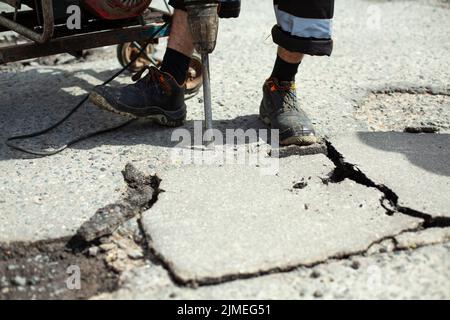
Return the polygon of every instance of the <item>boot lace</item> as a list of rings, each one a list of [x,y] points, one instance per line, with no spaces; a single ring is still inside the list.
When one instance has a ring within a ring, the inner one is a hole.
[[[139,85],[147,88],[149,87],[159,93],[170,95],[171,91],[170,85],[166,81],[164,77],[157,68],[148,66],[146,66],[138,72],[132,76],[132,80]],[[143,75],[147,70],[148,72],[144,78]]]
[[[275,81],[270,80],[268,84],[271,92],[280,94],[283,100],[283,110],[286,111],[294,110],[298,110],[296,88],[294,83],[292,83],[288,85],[282,86],[277,83],[273,82]]]

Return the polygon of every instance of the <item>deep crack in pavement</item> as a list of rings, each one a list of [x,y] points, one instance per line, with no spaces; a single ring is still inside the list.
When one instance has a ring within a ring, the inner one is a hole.
[[[347,178],[367,187],[378,189],[384,196],[380,201],[382,205],[386,210],[388,214],[392,214],[392,211],[396,211],[412,217],[423,219],[424,221],[422,225],[424,228],[439,227],[450,227],[450,218],[442,216],[435,217],[429,214],[407,207],[399,205],[399,197],[394,191],[387,186],[382,184],[378,184],[365,175],[356,165],[346,162],[344,156],[339,151],[335,149],[331,142],[326,140],[328,158],[335,164],[336,168],[329,179],[334,182],[340,182]],[[391,208],[385,206],[385,201],[387,201]]]
[[[236,274],[230,274],[215,278],[210,278],[206,277],[196,280],[188,281],[178,276],[170,262],[151,245],[151,235],[146,235],[146,242],[148,247],[149,253],[148,257],[151,262],[164,268],[173,282],[178,286],[195,287],[217,285],[232,281],[248,279],[274,274],[290,272],[301,267],[306,267],[308,268],[334,260],[344,260],[349,258],[366,254],[374,246],[386,241],[394,241],[394,251],[400,251],[406,249],[396,246],[396,237],[406,233],[413,233],[421,231],[428,228],[444,228],[450,226],[450,218],[444,217],[434,217],[429,214],[399,205],[399,198],[395,192],[385,185],[379,184],[373,181],[355,165],[345,161],[345,157],[335,149],[331,142],[325,139],[326,150],[325,154],[334,163],[335,167],[329,178],[322,181],[325,183],[339,183],[346,179],[349,179],[363,186],[376,189],[382,193],[380,204],[386,211],[386,215],[392,215],[395,211],[416,218],[424,220],[418,227],[403,230],[397,234],[385,236],[371,243],[366,249],[355,252],[341,253],[327,258],[327,259],[308,264],[299,264],[255,272]],[[139,222],[142,229],[142,222],[139,218]],[[417,246],[416,249],[422,246]],[[298,152],[292,154],[298,154]]]
[[[117,257],[111,258],[111,249],[115,241],[105,240],[125,223],[129,219],[136,218],[140,241],[134,241],[142,251],[142,260],[155,265],[162,265],[175,285],[195,288],[201,286],[217,285],[232,281],[254,278],[272,274],[291,272],[301,267],[309,268],[335,260],[343,260],[366,254],[374,246],[388,240],[393,241],[395,250],[405,250],[396,246],[396,236],[433,227],[446,227],[450,225],[450,219],[443,217],[432,217],[431,215],[398,205],[398,196],[386,186],[375,183],[354,165],[346,162],[344,156],[337,151],[329,141],[325,141],[329,158],[336,166],[326,183],[338,183],[347,178],[367,187],[378,189],[383,195],[381,202],[388,201],[390,208],[386,207],[387,212],[396,211],[424,220],[418,228],[404,230],[397,234],[384,237],[372,243],[365,249],[357,252],[343,253],[309,264],[300,264],[244,274],[232,274],[217,278],[204,278],[197,281],[185,281],[176,275],[169,262],[151,247],[151,240],[143,230],[141,213],[149,209],[158,199],[160,179],[155,176],[147,176],[129,164],[122,173],[127,186],[124,198],[117,203],[100,209],[80,230],[75,238],[28,244],[24,243],[14,243],[7,245],[1,245],[0,266],[3,275],[0,279],[0,297],[8,299],[85,299],[104,292],[118,291],[120,274],[128,267],[123,265],[130,262],[121,262],[117,267]],[[75,264],[83,271],[81,290],[71,290],[67,288],[67,268]],[[125,214],[114,210],[105,215],[105,209],[114,206],[125,209]],[[80,235],[84,241],[79,242]],[[130,246],[126,244],[122,248]]]

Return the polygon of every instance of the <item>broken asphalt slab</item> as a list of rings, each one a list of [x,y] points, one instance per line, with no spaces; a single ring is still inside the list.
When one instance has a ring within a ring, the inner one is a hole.
[[[153,265],[135,269],[124,274],[121,279],[122,286],[117,292],[98,295],[95,299],[251,299],[373,299],[450,299],[450,261],[448,257],[450,253],[450,244],[442,244],[411,250],[377,253],[367,256],[356,256],[348,260],[330,260],[325,263],[309,268],[301,267],[288,273],[272,274],[254,278],[222,283],[212,286],[202,286],[194,289],[175,285],[167,273],[162,267]]]
[[[381,28],[367,27],[368,16],[374,3],[363,0],[348,0],[336,3],[335,35],[336,44],[332,59],[324,58],[305,59],[302,65],[299,93],[302,106],[310,115],[320,135],[369,129],[366,121],[354,121],[354,112],[368,94],[382,88],[394,90],[399,87],[436,88],[448,88],[449,68],[442,68],[449,63],[447,42],[450,34],[450,11],[438,1],[378,1],[375,6],[384,13]],[[45,159],[25,159],[23,154],[15,152],[0,143],[0,212],[0,241],[36,241],[70,236],[100,208],[119,199],[124,185],[120,172],[129,160],[160,170],[163,165],[170,162],[169,151],[174,144],[170,140],[171,130],[141,123],[74,146],[60,155]],[[270,27],[275,22],[272,3],[256,0],[243,1],[242,17],[235,19],[221,21],[221,33],[211,65],[215,125],[219,128],[252,128],[262,126],[257,116],[262,84],[271,72],[276,53],[276,46],[270,42]],[[120,66],[115,57],[115,48],[110,48],[98,59],[75,63],[44,66],[35,63],[19,69],[12,67],[0,70],[0,138],[2,142],[10,135],[37,131],[57,121],[80,100],[80,95],[87,92],[117,71]],[[32,139],[33,148],[48,144],[59,146],[82,132],[112,126],[123,120],[88,105],[67,126],[41,140]],[[203,119],[203,104],[201,96],[187,101],[189,121]],[[445,113],[433,107],[434,118],[442,120]],[[127,75],[118,79],[117,83],[131,83]],[[359,30],[359,38],[355,39],[355,30]],[[323,81],[324,70],[328,81]]]
[[[143,213],[142,225],[152,252],[170,272],[174,280],[183,284],[211,284],[234,279],[256,276],[267,273],[292,270],[300,265],[312,265],[333,257],[340,257],[365,250],[373,243],[407,229],[415,228],[421,223],[421,219],[416,219],[399,213],[389,216],[380,204],[382,193],[375,189],[364,186],[347,179],[340,183],[322,183],[334,168],[333,163],[324,154],[306,157],[296,156],[280,160],[280,172],[276,175],[262,175],[260,168],[241,165],[231,165],[220,167],[189,166],[169,171],[161,174],[162,181],[160,187],[164,191],[151,209]],[[302,182],[302,188],[294,188]]]
[[[376,184],[385,186],[395,193],[398,198],[398,205],[419,211],[411,214],[421,214],[428,215],[439,220],[441,224],[450,222],[450,160],[450,134],[415,134],[388,132],[359,132],[357,133],[330,137],[329,141],[334,149],[343,156],[342,160],[355,166],[360,170],[372,181]]]
[[[158,191],[158,187],[160,182],[157,176],[147,175],[137,170],[132,164],[128,163],[122,172],[124,179],[128,186],[127,191],[123,199],[99,209],[95,214],[78,229],[77,236],[81,241],[90,242],[98,238],[111,234],[127,221],[137,216],[142,212],[150,208],[156,198]]]
[[[288,157],[296,155],[301,156],[305,156],[318,154],[322,154],[327,155],[327,147],[324,141],[321,139],[318,143],[308,146],[301,146],[295,145],[283,146],[279,148],[273,149],[271,150],[269,155],[273,157],[277,157],[282,158]]]

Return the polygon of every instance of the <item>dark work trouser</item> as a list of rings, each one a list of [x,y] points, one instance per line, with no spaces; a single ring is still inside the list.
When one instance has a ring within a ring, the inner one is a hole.
[[[332,20],[334,12],[334,0],[274,0],[274,4],[277,23],[272,30],[273,41],[278,45],[292,52],[299,52],[310,55],[331,55],[333,47],[332,34]],[[183,0],[170,0],[170,4],[175,8],[184,10]]]

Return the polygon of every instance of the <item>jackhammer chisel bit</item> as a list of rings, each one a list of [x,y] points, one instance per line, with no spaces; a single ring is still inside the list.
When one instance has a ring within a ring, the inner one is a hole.
[[[185,0],[185,5],[187,10],[190,29],[192,34],[195,48],[197,52],[201,54],[203,66],[203,85],[204,99],[205,121],[205,129],[211,133],[211,129],[213,129],[213,125],[211,93],[210,79],[209,62],[209,54],[213,52],[215,48],[218,32],[219,19],[218,12],[219,0]],[[210,141],[206,141],[207,145],[212,144],[212,138]]]

